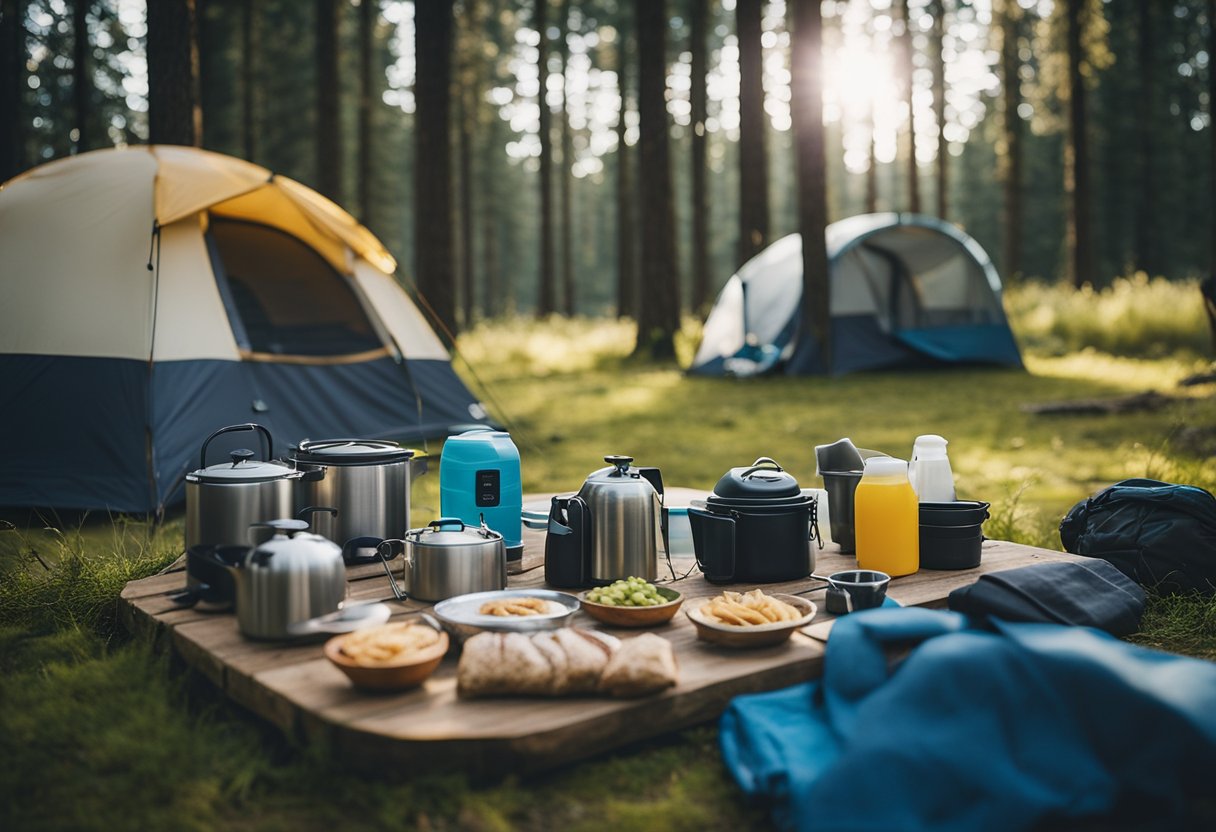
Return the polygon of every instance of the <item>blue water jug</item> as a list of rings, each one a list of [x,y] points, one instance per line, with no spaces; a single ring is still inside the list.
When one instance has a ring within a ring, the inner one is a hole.
[[[503,535],[508,561],[522,558],[522,489],[519,452],[507,432],[483,428],[476,428],[448,438],[443,447],[440,460],[440,515],[459,518],[468,525],[478,526],[483,516],[487,526]]]

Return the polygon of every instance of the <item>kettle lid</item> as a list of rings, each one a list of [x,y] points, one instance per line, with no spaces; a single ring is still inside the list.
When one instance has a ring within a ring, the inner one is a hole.
[[[418,453],[412,449],[403,448],[399,443],[387,440],[363,439],[335,439],[313,440],[305,439],[292,449],[292,458],[298,462],[315,463],[333,465],[348,465],[381,464],[409,460]]]
[[[763,457],[756,460],[751,466],[732,468],[720,478],[714,489],[714,496],[724,498],[764,499],[787,498],[801,498],[802,492],[797,480],[772,459]]]
[[[207,483],[248,483],[267,482],[283,479],[299,478],[302,473],[282,462],[271,460],[256,460],[252,450],[242,448],[229,451],[230,461],[216,464],[193,471],[187,475],[187,481]]]
[[[250,527],[268,527],[274,529],[275,535],[249,551],[246,563],[252,565],[265,566],[275,564],[283,568],[291,561],[302,557],[308,559],[319,556],[326,560],[336,557],[341,559],[341,547],[332,541],[320,535],[308,533],[309,523],[303,520],[286,518],[254,524]]]

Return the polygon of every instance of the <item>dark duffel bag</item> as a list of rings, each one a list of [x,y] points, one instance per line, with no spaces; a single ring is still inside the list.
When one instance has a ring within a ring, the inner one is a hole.
[[[1060,524],[1061,541],[1068,552],[1105,559],[1141,585],[1163,593],[1182,593],[1196,591],[1209,595],[1216,592],[1216,497],[1202,488],[1144,479],[1128,479],[1109,487],[1073,507]]]

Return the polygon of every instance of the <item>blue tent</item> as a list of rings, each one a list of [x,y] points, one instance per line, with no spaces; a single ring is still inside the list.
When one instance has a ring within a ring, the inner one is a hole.
[[[704,326],[702,341],[689,372],[696,374],[748,376],[780,369],[789,374],[846,373],[871,369],[978,362],[1022,368],[1021,357],[1005,316],[1001,300],[1001,281],[989,257],[975,241],[951,223],[917,214],[878,213],[854,216],[829,225],[826,230],[832,328],[832,367],[825,368],[814,338],[800,338],[799,326],[802,291],[802,251],[799,233],[781,238],[743,265],[722,290]]]
[[[277,456],[300,439],[345,436],[415,440],[446,435],[452,426],[484,421],[486,412],[453,371],[447,351],[395,277],[396,262],[373,235],[340,207],[300,184],[238,159],[192,148],[149,146],[92,152],[39,166],[0,188],[0,431],[6,446],[0,469],[0,505],[145,512],[182,499],[182,476],[199,466],[200,442],[221,426],[255,421],[271,429]],[[238,444],[250,444],[249,434],[231,434]],[[224,459],[218,441],[211,463]]]

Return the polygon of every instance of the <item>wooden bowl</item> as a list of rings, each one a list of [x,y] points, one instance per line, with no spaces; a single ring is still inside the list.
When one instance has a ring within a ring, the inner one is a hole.
[[[609,626],[624,628],[640,628],[656,626],[670,621],[680,609],[683,599],[680,592],[661,586],[656,588],[658,594],[669,600],[665,603],[653,606],[620,606],[591,602],[586,599],[587,592],[582,593],[579,597],[582,609],[593,618]]]
[[[356,687],[373,690],[399,690],[419,685],[431,675],[443,659],[449,648],[449,635],[441,630],[438,642],[420,651],[410,654],[397,663],[374,666],[359,665],[342,651],[343,644],[350,634],[341,635],[328,640],[324,647],[324,655],[349,678]]]
[[[702,599],[697,605],[686,609],[686,614],[696,629],[698,638],[712,644],[735,648],[756,648],[776,645],[787,641],[794,632],[810,624],[817,612],[817,606],[809,600],[796,596],[784,594],[772,594],[771,597],[781,600],[796,608],[804,614],[797,620],[750,626],[724,624],[703,614],[700,608],[713,599]]]

